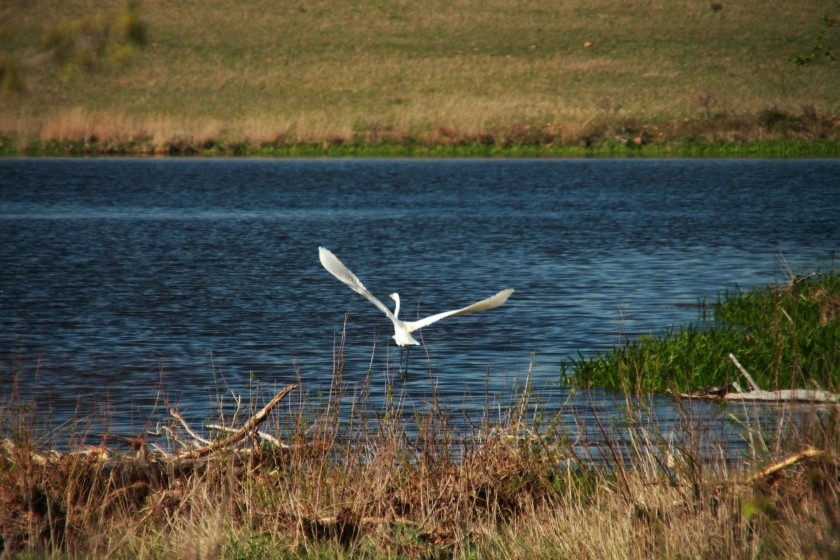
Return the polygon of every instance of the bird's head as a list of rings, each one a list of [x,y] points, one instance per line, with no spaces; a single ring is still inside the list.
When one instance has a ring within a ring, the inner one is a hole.
[[[399,314],[400,308],[400,300],[399,295],[395,292],[390,294],[389,294],[388,298],[389,297],[396,302],[395,308],[394,311],[394,315],[396,318]]]

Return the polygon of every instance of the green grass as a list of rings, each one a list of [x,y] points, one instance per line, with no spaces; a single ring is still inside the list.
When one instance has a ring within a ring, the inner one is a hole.
[[[838,28],[823,29],[822,15],[836,16],[840,5],[815,0],[729,3],[720,11],[690,0],[619,3],[601,0],[584,4],[502,0],[479,3],[310,2],[294,4],[221,2],[139,3],[131,12],[122,1],[38,0],[10,3],[0,15],[0,59],[9,70],[10,83],[23,83],[23,90],[0,92],[0,136],[12,140],[17,153],[43,153],[38,142],[76,140],[98,152],[235,153],[276,149],[278,154],[298,146],[327,155],[361,143],[386,156],[395,144],[418,156],[432,149],[451,149],[459,155],[519,155],[512,147],[539,146],[541,155],[565,155],[570,147],[609,154],[611,144],[622,155],[638,137],[643,155],[693,155],[688,140],[705,154],[720,154],[722,145],[748,146],[732,153],[767,155],[767,142],[799,143],[795,150],[772,148],[770,155],[814,155],[806,146],[815,143],[818,154],[837,155],[840,138],[840,72],[835,61],[796,66],[795,55],[809,52],[818,33],[828,47],[838,42]],[[74,43],[66,37],[88,33]],[[766,119],[776,113],[793,118]]]
[[[750,291],[724,293],[713,306],[713,321],[703,320],[694,325],[673,328],[659,336],[646,336],[615,348],[609,353],[589,358],[584,356],[573,365],[575,383],[600,386],[636,392],[654,392],[669,389],[680,392],[699,390],[711,385],[723,386],[738,379],[739,374],[728,358],[729,352],[734,354],[763,389],[770,390],[789,388],[813,388],[813,383],[833,391],[840,386],[840,274],[833,271],[792,278],[787,284]],[[710,306],[704,303],[701,307],[705,312]]]

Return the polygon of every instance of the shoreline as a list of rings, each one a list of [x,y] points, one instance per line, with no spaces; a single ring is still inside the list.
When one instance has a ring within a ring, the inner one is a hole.
[[[697,141],[686,139],[660,144],[637,144],[633,142],[606,141],[589,145],[577,144],[525,144],[507,145],[472,143],[446,145],[409,142],[401,144],[356,142],[340,143],[318,142],[314,143],[262,144],[232,141],[200,145],[184,142],[169,142],[156,146],[146,142],[130,143],[108,143],[78,139],[20,142],[0,136],[0,158],[31,157],[197,157],[328,158],[358,157],[395,158],[401,157],[414,158],[601,158],[619,157],[660,158],[835,158],[840,157],[840,140],[803,141],[799,140],[781,140],[738,142]]]

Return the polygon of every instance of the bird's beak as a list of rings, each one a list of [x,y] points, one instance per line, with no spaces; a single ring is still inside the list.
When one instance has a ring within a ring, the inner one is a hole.
[[[390,298],[396,301],[396,294],[394,293],[392,293],[387,296]]]

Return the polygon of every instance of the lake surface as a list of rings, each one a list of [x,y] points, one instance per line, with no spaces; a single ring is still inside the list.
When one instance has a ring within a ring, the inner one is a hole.
[[[730,289],[747,288],[785,280],[786,266],[799,273],[830,266],[840,244],[840,160],[372,160],[0,159],[0,398],[34,400],[40,418],[59,428],[72,418],[90,420],[92,430],[131,434],[165,416],[169,404],[197,422],[213,417],[219,397],[272,391],[299,380],[310,395],[329,390],[334,356],[344,331],[344,379],[351,391],[369,383],[371,405],[382,405],[387,379],[399,384],[410,410],[424,411],[436,392],[442,408],[469,420],[507,399],[530,376],[544,403],[564,412],[570,429],[580,430],[581,416],[616,413],[624,398],[600,391],[571,397],[561,378],[567,360],[609,349],[613,344],[698,319],[695,304]],[[490,312],[445,320],[421,331],[424,346],[411,351],[406,379],[395,375],[399,352],[391,339],[392,325],[376,308],[327,273],[318,262],[319,244],[333,250],[381,300],[393,290],[401,294],[405,318],[461,307],[508,287],[517,289],[506,305]],[[673,418],[665,398],[659,416]],[[718,407],[698,404],[704,417]]]

